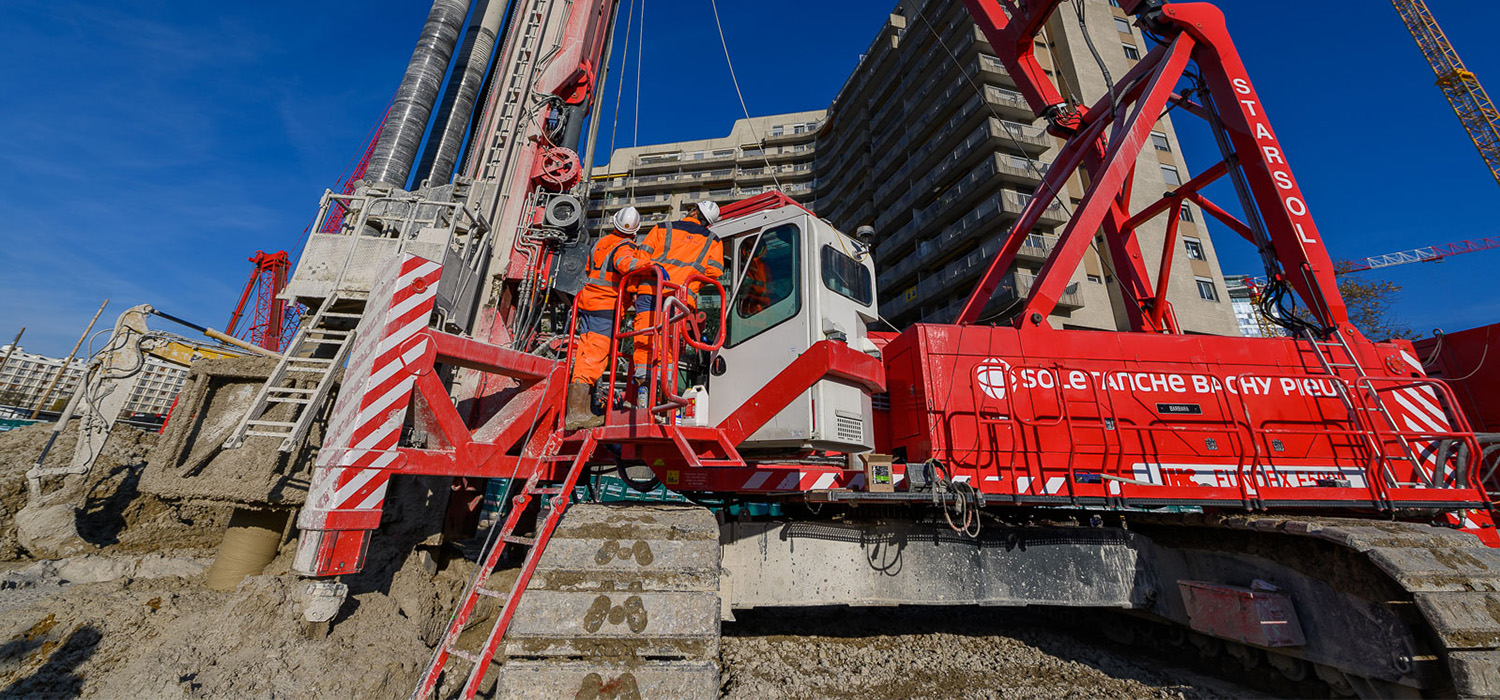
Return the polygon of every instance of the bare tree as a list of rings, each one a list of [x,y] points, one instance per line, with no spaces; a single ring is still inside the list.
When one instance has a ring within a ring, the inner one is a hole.
[[[1412,330],[1398,319],[1393,312],[1393,307],[1402,287],[1388,280],[1364,278],[1348,272],[1352,265],[1347,262],[1338,262],[1335,266],[1339,272],[1338,289],[1347,306],[1350,322],[1371,340],[1381,341],[1393,338],[1410,338],[1415,336]]]

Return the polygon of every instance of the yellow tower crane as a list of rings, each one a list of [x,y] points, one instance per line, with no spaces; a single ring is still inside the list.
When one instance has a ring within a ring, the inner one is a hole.
[[[1391,0],[1394,6],[1436,75],[1437,85],[1441,88],[1496,180],[1500,183],[1500,115],[1475,75],[1466,68],[1423,0]]]

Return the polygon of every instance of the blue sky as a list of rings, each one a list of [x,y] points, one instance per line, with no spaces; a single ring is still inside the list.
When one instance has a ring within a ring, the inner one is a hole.
[[[358,3],[6,0],[0,9],[0,88],[0,260],[0,344],[27,325],[24,347],[49,354],[65,354],[102,299],[113,300],[105,318],[143,302],[207,325],[223,327],[250,267],[245,259],[258,249],[295,251],[320,197],[356,156],[395,88],[427,9],[421,0],[365,0]],[[1356,257],[1495,233],[1496,184],[1473,150],[1391,7],[1384,3],[1308,3],[1268,21],[1264,1],[1222,0],[1237,41],[1323,233],[1337,256]],[[827,107],[893,2],[726,2],[720,7],[747,104],[754,115]],[[722,135],[740,113],[706,0],[647,0],[640,144]],[[1396,311],[1415,329],[1460,329],[1500,320],[1500,297],[1492,289],[1500,250],[1384,271],[1407,289]],[[1428,0],[1472,70],[1500,90],[1500,49],[1488,36],[1500,20],[1500,6],[1461,0]],[[1254,253],[1223,234],[1216,236],[1226,271],[1257,271]],[[625,146],[635,139],[630,97],[614,139]],[[1210,154],[1188,150],[1197,167],[1209,162]],[[600,148],[608,146],[610,107]]]

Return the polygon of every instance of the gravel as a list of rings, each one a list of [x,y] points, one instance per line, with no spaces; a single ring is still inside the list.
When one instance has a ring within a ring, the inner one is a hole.
[[[733,700],[772,700],[781,698],[880,699],[923,698],[1215,698],[1254,694],[1216,682],[1211,689],[1189,672],[1177,673],[1157,661],[1134,657],[1115,648],[1080,640],[1075,634],[1050,626],[1045,613],[1020,610],[972,610],[893,609],[869,611],[823,610],[806,613],[743,612],[739,622],[724,624],[724,697]]]

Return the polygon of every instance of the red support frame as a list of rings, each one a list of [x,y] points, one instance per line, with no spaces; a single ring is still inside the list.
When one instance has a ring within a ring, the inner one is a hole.
[[[1062,185],[1081,165],[1088,174],[1089,189],[1037,279],[1015,324],[1047,327],[1047,319],[1097,231],[1106,235],[1133,331],[1176,332],[1160,280],[1153,286],[1142,263],[1134,229],[1164,210],[1191,200],[1262,249],[1271,250],[1286,278],[1323,328],[1350,333],[1346,308],[1334,281],[1334,267],[1260,100],[1227,31],[1221,11],[1207,3],[1168,4],[1154,11],[1135,1],[1127,12],[1143,11],[1142,21],[1168,42],[1152,50],[1124,76],[1116,90],[1090,107],[1070,114],[1051,81],[1036,63],[1032,38],[1062,0],[1017,5],[999,0],[964,0],[1037,114],[1052,119],[1054,133],[1069,137],[1044,182],[955,322],[963,325],[976,322],[1003,276],[1012,268],[1020,244],[1051,200],[1045,193],[1062,193]],[[1220,163],[1141,212],[1131,214],[1127,209],[1136,161],[1152,128],[1172,104],[1215,123],[1230,151]],[[1200,188],[1230,172],[1245,188],[1258,210],[1248,219],[1264,225],[1264,235],[1202,197]],[[1175,92],[1192,63],[1208,98],[1200,105]]]

